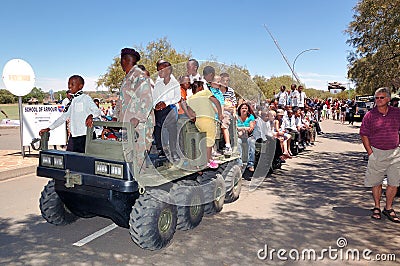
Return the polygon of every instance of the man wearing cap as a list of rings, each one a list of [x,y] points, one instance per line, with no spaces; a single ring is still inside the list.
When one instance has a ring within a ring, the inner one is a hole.
[[[136,158],[126,158],[129,160],[136,160],[140,166],[142,166],[145,158],[145,152],[151,148],[152,138],[152,134],[154,123],[154,114],[152,110],[152,97],[151,86],[148,78],[145,77],[144,73],[136,64],[140,59],[140,54],[132,48],[125,48],[121,50],[121,65],[126,75],[121,85],[119,102],[116,107],[114,115],[118,121],[129,122],[133,125],[138,133],[138,138],[133,147],[127,147],[126,154],[131,154],[132,149],[136,151]]]

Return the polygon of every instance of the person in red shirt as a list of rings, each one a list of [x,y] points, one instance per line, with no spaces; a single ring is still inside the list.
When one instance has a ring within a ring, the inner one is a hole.
[[[375,204],[371,218],[376,219],[381,219],[380,199],[382,195],[382,183],[386,174],[387,178],[386,199],[386,205],[382,213],[390,220],[396,223],[400,223],[400,219],[396,214],[392,206],[400,181],[400,151],[399,142],[400,120],[400,109],[388,105],[390,101],[390,97],[391,93],[389,88],[378,88],[375,93],[375,102],[376,106],[364,115],[360,129],[360,133],[363,144],[369,156],[367,169],[365,177],[365,186],[372,187],[372,193]]]

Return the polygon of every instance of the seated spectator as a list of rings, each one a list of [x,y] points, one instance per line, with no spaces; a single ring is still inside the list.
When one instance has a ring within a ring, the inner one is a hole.
[[[242,155],[242,148],[241,146],[243,141],[247,141],[248,147],[248,158],[247,167],[252,173],[254,170],[255,148],[255,139],[252,134],[255,126],[255,116],[253,111],[248,103],[242,103],[239,107],[237,112],[238,116],[237,123],[238,137],[238,150],[240,154],[240,159]]]
[[[268,127],[267,123],[268,119],[268,112],[264,111],[260,111],[260,115],[255,119],[255,126],[253,132],[254,140],[255,138],[256,142],[262,142],[267,140],[268,132]]]
[[[266,123],[266,127],[267,135],[272,137],[276,139],[277,143],[276,144],[276,148],[274,157],[274,161],[276,161],[280,163],[284,163],[285,162],[282,149],[281,142],[279,138],[278,140],[278,136],[276,133],[275,128],[276,112],[273,110],[269,110],[268,113],[268,115]]]
[[[291,157],[293,155],[290,148],[291,146],[291,142],[294,141],[298,141],[299,137],[299,133],[296,127],[295,120],[295,118],[293,110],[290,108],[286,111],[286,115],[284,115],[282,121],[282,126],[281,124],[282,129],[286,131],[287,133],[291,134],[291,139],[290,137],[287,141],[288,149],[288,153]]]
[[[288,140],[291,139],[291,134],[287,132],[285,128],[283,127],[285,126],[283,122],[284,115],[284,111],[282,109],[278,109],[276,113],[276,118],[274,122],[274,134],[277,139],[279,139],[281,148],[283,153],[282,158],[283,160],[288,158],[292,158],[293,157],[289,154],[288,145]]]
[[[305,122],[303,118],[302,110],[300,108],[296,108],[294,111],[295,115],[296,127],[298,132],[300,133],[299,138],[299,148],[302,149],[303,149],[309,144],[310,140],[310,135],[309,126]]]

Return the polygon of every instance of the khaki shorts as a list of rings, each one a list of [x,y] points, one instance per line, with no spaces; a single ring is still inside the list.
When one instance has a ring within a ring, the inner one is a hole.
[[[214,145],[216,137],[216,132],[217,132],[216,128],[216,124],[214,119],[207,117],[196,117],[196,121],[195,124],[199,131],[201,132],[205,132],[206,134],[206,145],[207,147],[211,147]]]
[[[373,153],[369,156],[367,169],[364,182],[366,187],[371,187],[376,186],[381,184],[384,179],[385,175],[387,175],[387,179],[388,185],[393,186],[399,186],[400,180],[400,148],[389,150],[382,150],[372,147]]]

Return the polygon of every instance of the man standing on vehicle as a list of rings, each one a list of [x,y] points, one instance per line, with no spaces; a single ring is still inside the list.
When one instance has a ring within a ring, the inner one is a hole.
[[[145,156],[145,152],[151,148],[153,127],[154,127],[154,114],[152,108],[152,95],[151,86],[148,78],[146,78],[144,73],[136,64],[140,59],[140,54],[132,48],[125,48],[121,50],[121,64],[122,68],[126,74],[121,86],[119,104],[117,104],[114,116],[118,121],[129,122],[134,126],[138,134],[138,135],[133,147],[124,147],[129,149],[125,150],[125,154],[128,155],[134,149],[137,157],[138,158],[125,158],[129,161],[134,160],[138,163],[139,169],[143,164]]]
[[[93,127],[93,118],[101,115],[101,111],[97,107],[90,96],[84,94],[82,90],[84,86],[84,79],[78,75],[72,75],[68,81],[68,87],[71,93],[71,100],[65,107],[62,115],[47,128],[42,129],[38,132],[41,137],[43,134],[60,126],[68,119],[70,119],[70,124],[72,145],[67,146],[67,150],[70,151],[83,153],[85,152],[86,136],[87,127]]]
[[[372,187],[372,193],[375,204],[371,218],[376,219],[381,219],[380,199],[382,194],[382,182],[387,174],[386,203],[385,207],[382,212],[389,220],[396,223],[400,223],[400,219],[397,216],[392,206],[400,181],[400,154],[399,141],[400,119],[400,109],[388,105],[391,96],[389,88],[378,88],[375,93],[375,100],[376,106],[372,109],[363,117],[360,133],[363,144],[369,156],[367,169],[365,179],[365,186]]]

